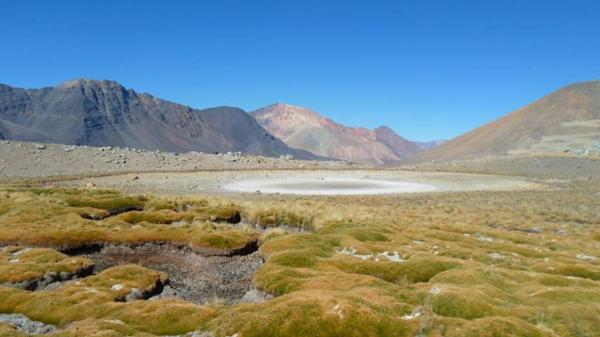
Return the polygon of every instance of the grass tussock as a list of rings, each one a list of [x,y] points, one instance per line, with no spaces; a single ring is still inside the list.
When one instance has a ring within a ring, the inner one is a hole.
[[[52,249],[37,248],[31,249],[15,246],[10,246],[0,249],[0,284],[9,285],[28,281],[37,280],[49,273],[67,273],[71,274],[83,270],[90,268],[94,264],[91,260],[83,258],[73,258]]]
[[[127,196],[117,192],[88,190],[65,191],[60,189],[37,190],[5,191],[5,204],[11,210],[0,217],[0,244],[17,244],[33,246],[53,247],[62,249],[98,243],[112,243],[135,244],[150,242],[167,242],[176,245],[188,246],[201,250],[240,248],[257,238],[258,234],[242,228],[235,228],[218,222],[235,222],[240,220],[239,211],[235,206],[200,202],[195,203],[185,200],[178,200],[172,203],[172,209],[150,210],[143,210],[146,204],[155,202],[152,198],[144,196]]]
[[[106,270],[97,275],[87,277],[76,285],[86,288],[92,288],[96,290],[112,294],[115,299],[121,300],[134,289],[138,289],[141,293],[150,292],[155,288],[157,284],[164,284],[168,278],[167,274],[148,269],[137,265],[130,264],[117,266]]]
[[[312,231],[314,230],[312,217],[308,215],[286,210],[270,208],[256,211],[251,214],[248,218],[248,221],[263,229],[278,227],[285,227],[307,231]]]
[[[85,195],[69,196],[65,198],[66,205],[73,207],[84,207],[100,209],[104,210],[113,215],[132,210],[142,210],[146,200],[144,197],[127,197],[111,194],[104,194],[100,195]]]

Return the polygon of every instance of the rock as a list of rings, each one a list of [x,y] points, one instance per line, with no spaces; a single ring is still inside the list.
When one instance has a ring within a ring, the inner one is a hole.
[[[189,333],[184,336],[187,337],[211,337],[215,336],[211,333],[209,332],[198,331],[195,331],[190,333]]]
[[[543,229],[538,227],[520,227],[522,228],[518,228],[515,230],[527,233],[538,234],[543,233]]]
[[[581,260],[588,261],[593,261],[597,260],[597,257],[589,255],[587,255],[583,253],[580,253],[576,255],[576,259],[577,258]]]
[[[500,261],[505,259],[505,256],[499,253],[490,253],[489,255],[493,260]]]
[[[194,332],[190,332],[183,335],[169,336],[162,336],[165,337],[214,337],[214,334],[210,333],[211,332],[199,331],[192,331]]]
[[[60,278],[57,272],[56,272],[50,271],[52,272],[47,272],[38,282],[38,287],[42,288],[58,280],[60,280]]]
[[[477,240],[485,242],[492,242],[495,241],[491,238],[481,234],[482,233],[475,233],[474,235]]]
[[[263,292],[257,289],[252,289],[247,292],[244,295],[240,300],[240,302],[245,303],[261,303],[269,300],[273,298],[273,296],[265,292]]]
[[[36,149],[41,150],[47,149],[46,148],[46,146],[42,144],[37,144],[35,145]]]
[[[111,289],[111,290],[116,291],[118,291],[124,288],[125,287],[121,284],[116,284],[112,286]]]
[[[403,320],[411,320],[420,317],[422,314],[422,309],[424,309],[420,306],[418,306],[409,314],[402,317]]]
[[[397,251],[389,252],[385,251],[382,253],[377,254],[377,256],[381,256],[386,258],[391,262],[405,262],[406,260],[402,258],[398,252]]]
[[[441,293],[442,291],[442,289],[438,287],[432,287],[429,292],[432,294],[436,295]]]
[[[140,290],[136,288],[132,288],[130,293],[129,294],[125,296],[125,301],[128,302],[134,301],[136,300],[143,299],[143,295],[141,291]]]
[[[154,300],[166,298],[175,298],[179,297],[177,292],[174,288],[169,285],[165,285],[161,293],[157,295],[150,298],[149,300]]]
[[[54,332],[57,328],[54,326],[49,324],[45,324],[41,322],[31,320],[26,316],[22,314],[0,314],[0,322],[5,323],[12,326],[19,331],[24,332],[30,334],[45,334]]]

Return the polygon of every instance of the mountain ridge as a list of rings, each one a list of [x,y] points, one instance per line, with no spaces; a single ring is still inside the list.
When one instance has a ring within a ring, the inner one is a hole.
[[[239,151],[251,154],[273,156],[289,154],[302,159],[319,159],[307,152],[291,148],[267,132],[247,113],[239,108],[223,106],[205,109],[198,109],[161,99],[146,93],[139,93],[111,80],[76,79],[63,82],[56,86],[36,89],[22,89],[0,83],[0,132],[5,139],[84,145],[130,147],[174,152],[189,151],[216,152]]]
[[[600,151],[600,81],[588,81],[568,85],[542,97],[535,101],[453,139],[436,148],[419,155],[410,160],[415,162],[435,160],[442,161],[471,158],[476,156],[539,153],[552,153]],[[597,146],[597,150],[592,149]]]

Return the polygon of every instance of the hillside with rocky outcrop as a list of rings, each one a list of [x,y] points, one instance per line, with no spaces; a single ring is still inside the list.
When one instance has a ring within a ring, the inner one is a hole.
[[[126,88],[114,81],[80,80],[66,81],[55,87],[36,89],[22,89],[0,84],[0,139],[81,145],[129,147],[142,149],[175,152],[189,151],[214,152],[240,151],[249,154],[276,156],[288,154],[298,158],[311,159],[317,158],[308,152],[292,149],[266,131],[245,111],[232,107],[218,107],[200,110],[164,100]]]

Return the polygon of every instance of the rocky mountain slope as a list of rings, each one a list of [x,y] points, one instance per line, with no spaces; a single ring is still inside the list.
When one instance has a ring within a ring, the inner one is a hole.
[[[370,164],[384,164],[398,162],[405,159],[424,151],[414,143],[402,138],[389,128],[384,126],[372,130],[349,127],[339,124],[308,109],[291,105],[279,103],[262,108],[251,113],[262,126],[272,134],[285,142],[288,146],[305,150],[317,155],[346,160],[354,162]]]
[[[415,157],[413,161],[427,161],[434,160],[443,161],[489,155],[524,154],[541,153],[546,154],[569,153],[579,154],[587,156],[597,156],[600,152],[600,81],[593,81],[570,85],[540,99],[503,117],[460,136],[432,150]]]
[[[113,81],[75,80],[65,82],[56,87],[28,90],[0,84],[0,139],[98,146],[115,146],[176,152],[189,151],[216,152],[239,151],[250,154],[273,156],[290,154],[297,158],[312,159],[316,157],[307,152],[290,148],[265,130],[248,114],[241,109],[230,107],[219,107],[201,110],[170,102],[126,88]]]

